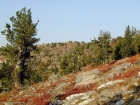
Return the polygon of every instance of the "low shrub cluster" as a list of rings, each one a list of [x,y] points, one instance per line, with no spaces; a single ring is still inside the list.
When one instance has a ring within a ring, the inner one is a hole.
[[[48,105],[50,103],[48,102],[47,102],[51,95],[47,93],[43,93],[45,94],[41,96],[34,96],[32,101],[34,104],[35,105]]]
[[[70,87],[68,88],[69,87],[65,88],[70,90],[68,91],[67,92],[67,93],[62,95],[61,99],[63,100],[67,97],[73,94],[82,93],[87,92],[93,90],[97,88],[95,84],[89,84],[87,85],[81,85],[74,88],[69,89],[71,88]],[[72,86],[72,85],[71,84],[71,86]]]
[[[4,102],[5,101],[9,98],[9,94],[7,93],[5,94],[0,96],[0,102]]]
[[[135,76],[139,75],[138,74],[138,68],[130,68],[130,69],[122,74],[116,75],[118,74],[114,74],[114,78],[113,76],[114,80],[120,79],[129,78]]]

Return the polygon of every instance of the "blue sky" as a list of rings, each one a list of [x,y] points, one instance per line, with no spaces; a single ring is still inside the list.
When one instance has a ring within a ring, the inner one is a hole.
[[[136,27],[138,29],[140,29],[140,11],[139,13],[140,8],[139,3],[140,5],[140,0],[1,0],[0,3],[0,31],[3,31],[5,28],[5,24],[7,23],[11,23],[9,19],[11,16],[15,16],[16,11],[18,11],[25,7],[28,9],[31,8],[32,14],[32,18],[34,23],[38,21],[39,19],[39,23],[37,27],[38,31],[36,37],[41,38],[39,44],[45,43],[58,42],[66,42],[70,40],[73,41],[77,41],[82,42],[80,41],[90,42],[93,38],[98,36],[99,35],[99,31],[101,30],[105,31],[105,30],[110,32],[112,37],[123,36],[126,26],[128,25]],[[0,46],[4,46],[7,42],[4,36],[0,34]]]

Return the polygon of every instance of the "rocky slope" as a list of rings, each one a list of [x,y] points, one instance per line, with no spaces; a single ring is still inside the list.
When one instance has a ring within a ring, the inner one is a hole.
[[[6,104],[13,105],[45,105],[140,105],[140,91],[139,93],[140,85],[140,56],[139,54],[132,57],[129,57],[121,60],[110,62],[112,63],[97,66],[97,67],[86,66],[82,71],[64,76],[56,75],[52,75],[47,79],[49,80],[27,87],[22,87],[21,89],[17,90],[13,89],[12,91],[8,92],[4,92],[0,94],[0,105]]]

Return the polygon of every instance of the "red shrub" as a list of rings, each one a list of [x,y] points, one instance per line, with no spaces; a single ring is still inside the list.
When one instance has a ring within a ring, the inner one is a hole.
[[[52,83],[45,88],[53,88],[59,83],[55,82],[57,83]]]
[[[9,94],[4,94],[6,95],[0,96],[0,102],[4,102],[5,101],[9,98]]]
[[[39,93],[45,93],[46,92],[46,88],[39,88],[41,89],[37,89],[36,92]]]
[[[64,91],[66,91],[70,90],[74,88],[75,82],[71,82],[70,84],[65,87],[64,86]]]
[[[121,76],[121,74],[116,75],[118,74],[114,74],[113,80],[114,78],[114,80],[121,79],[122,79]]]
[[[94,69],[95,68],[89,65],[83,68],[85,69],[82,71],[89,71]]]
[[[131,77],[139,75],[138,74],[138,68],[134,67],[136,68],[131,68],[126,72],[122,73],[124,74],[120,74],[118,75],[114,74],[114,78],[115,80],[119,79],[130,78]]]
[[[138,68],[133,68],[131,69],[130,69],[121,76],[123,78],[127,78],[135,76],[139,75],[138,74]]]
[[[131,63],[135,62],[140,59],[140,54],[137,54],[137,55],[130,57],[127,61],[127,62],[131,62]]]
[[[103,66],[105,65],[102,64],[100,65],[99,65],[93,68],[95,69],[99,69]]]
[[[105,72],[111,69],[112,68],[112,64],[107,64],[109,65],[103,65],[100,69],[99,68],[100,72]]]
[[[28,101],[31,97],[27,96],[25,96],[23,97],[17,101],[27,103]]]
[[[16,95],[20,92],[17,90],[12,90],[11,94]]]
[[[94,84],[89,84],[87,85],[81,85],[74,88],[71,88],[70,90],[70,87],[68,92],[67,90],[67,93],[62,95],[62,97],[61,97],[63,101],[67,96],[69,96],[73,94],[82,93],[90,91],[94,89],[96,89],[96,85]]]
[[[137,61],[137,57],[135,56],[131,57],[126,61],[128,62],[132,62],[130,63]]]
[[[50,98],[51,95],[46,93],[43,94],[45,95],[39,96],[34,96],[32,101],[34,104],[35,105],[46,105],[50,103],[45,101]]]

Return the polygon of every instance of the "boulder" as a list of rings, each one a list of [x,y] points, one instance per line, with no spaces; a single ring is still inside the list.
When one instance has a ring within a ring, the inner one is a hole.
[[[55,101],[50,103],[49,105],[62,105],[63,103],[63,101],[61,100],[55,100]]]
[[[100,101],[105,101],[112,98],[114,96],[112,92],[113,91],[111,91],[107,89],[106,89],[100,93],[99,96],[101,97]]]
[[[103,97],[99,98],[100,105],[101,104],[109,101],[109,98],[107,97]]]
[[[107,87],[113,85],[117,83],[124,82],[124,80],[116,80],[114,81],[110,81],[99,86],[98,89],[98,90],[102,88]]]
[[[82,72],[78,74],[76,78],[76,82],[75,87],[77,87],[79,85],[86,85],[91,83],[95,83],[99,81],[95,80],[99,78],[99,73],[101,72],[97,69],[95,69],[90,71],[84,72]]]
[[[66,97],[65,101],[63,105],[88,105],[88,103],[91,103],[96,99],[91,96],[94,96],[98,94],[96,91],[90,91],[90,92],[75,94],[71,95],[67,97]]]
[[[84,101],[83,100],[80,104],[79,102],[79,105],[89,105],[87,104],[95,100],[95,98],[91,98],[93,99],[88,99]]]
[[[106,76],[106,78],[110,78],[112,81],[114,78],[114,74],[118,75],[123,73],[123,71],[124,73],[126,69],[127,71],[127,69],[130,65],[130,63],[124,63],[120,65],[118,65],[113,67]]]
[[[123,105],[124,103],[124,101],[122,100],[118,101],[117,101],[115,105]]]

